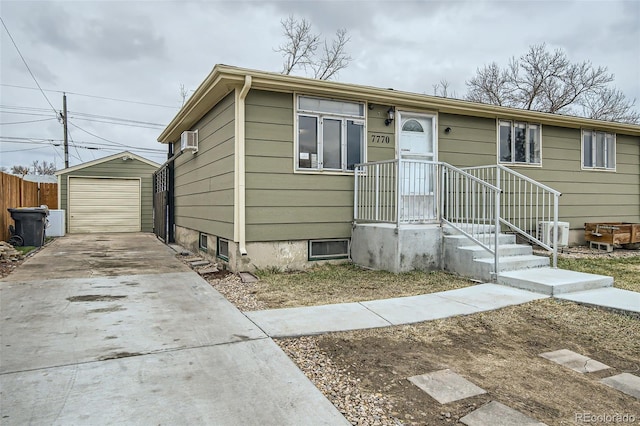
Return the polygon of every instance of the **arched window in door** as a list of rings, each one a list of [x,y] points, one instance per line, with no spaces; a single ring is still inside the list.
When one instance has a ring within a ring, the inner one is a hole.
[[[425,133],[424,132],[424,130],[422,126],[417,120],[413,119],[409,119],[403,124],[402,129],[402,131],[415,132]]]

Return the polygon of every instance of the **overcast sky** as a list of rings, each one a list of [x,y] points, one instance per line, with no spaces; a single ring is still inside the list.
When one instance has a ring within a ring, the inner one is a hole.
[[[273,49],[283,42],[280,20],[290,15],[310,21],[315,30],[330,38],[338,28],[345,27],[352,38],[347,48],[354,61],[336,77],[338,81],[432,94],[433,85],[446,78],[459,97],[466,93],[465,81],[472,77],[477,67],[495,61],[504,66],[510,57],[523,55],[531,44],[546,43],[551,49],[562,48],[573,61],[589,60],[595,65],[607,66],[615,76],[615,85],[630,98],[640,99],[640,1],[372,1],[25,1],[0,1],[0,15],[52,107],[37,87],[4,28],[0,28],[1,67],[0,72],[0,166],[26,165],[35,160],[54,162],[59,169],[63,168],[62,129],[53,110],[62,110],[62,91],[67,92],[71,139],[70,166],[128,149],[160,164],[166,157],[166,147],[155,140],[181,106],[180,86],[193,91],[217,63],[278,72],[282,66],[282,57]]]

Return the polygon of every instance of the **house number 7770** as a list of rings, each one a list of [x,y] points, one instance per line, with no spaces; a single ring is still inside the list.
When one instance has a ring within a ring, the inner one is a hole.
[[[390,136],[386,135],[376,134],[372,134],[371,137],[371,142],[374,143],[378,143],[382,144],[384,143],[389,144],[390,142]]]

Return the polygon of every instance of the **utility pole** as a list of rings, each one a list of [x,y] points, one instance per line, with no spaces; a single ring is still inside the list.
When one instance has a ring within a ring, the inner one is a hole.
[[[64,158],[65,168],[69,168],[68,149],[68,133],[67,106],[66,93],[63,92],[63,109],[62,118],[63,122],[64,140]]]

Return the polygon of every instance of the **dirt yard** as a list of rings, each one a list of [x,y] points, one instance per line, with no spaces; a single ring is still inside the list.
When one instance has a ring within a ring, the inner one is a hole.
[[[599,383],[598,379],[625,372],[638,375],[640,371],[640,320],[626,316],[565,302],[548,299],[490,312],[423,323],[417,325],[330,334],[319,336],[278,340],[279,344],[307,375],[344,414],[353,424],[412,425],[457,424],[460,418],[492,400],[500,402],[548,425],[575,425],[579,413],[633,415],[640,424],[640,401]],[[450,369],[486,390],[486,394],[442,405],[408,381],[406,378],[446,368]],[[611,369],[583,375],[542,358],[538,354],[560,349],[569,349],[609,365]]]

